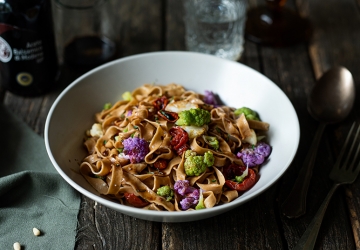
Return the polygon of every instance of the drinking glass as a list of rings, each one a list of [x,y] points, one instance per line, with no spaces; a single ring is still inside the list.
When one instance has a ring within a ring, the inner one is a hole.
[[[188,50],[198,52],[215,55],[216,56],[232,60],[239,60],[243,51],[244,35],[244,28],[246,16],[247,0],[185,0],[184,9],[185,7],[185,41]]]
[[[55,27],[57,38],[59,56],[65,64],[77,68],[92,68],[111,60],[115,59],[116,51],[114,24],[114,15],[111,9],[111,5],[109,0],[54,0],[55,4],[54,11]]]

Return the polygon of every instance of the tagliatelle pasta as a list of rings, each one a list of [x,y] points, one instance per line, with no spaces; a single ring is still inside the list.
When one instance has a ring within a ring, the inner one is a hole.
[[[125,205],[154,210],[180,211],[209,208],[232,201],[255,184],[259,177],[259,168],[270,153],[269,146],[261,141],[269,128],[269,124],[247,116],[248,109],[244,111],[223,105],[219,105],[211,91],[202,94],[187,90],[183,86],[173,83],[166,85],[146,84],[125,95],[125,99],[111,105],[106,105],[103,110],[95,115],[95,123],[87,133],[87,137],[84,143],[88,153],[80,165],[80,172],[98,192]]]

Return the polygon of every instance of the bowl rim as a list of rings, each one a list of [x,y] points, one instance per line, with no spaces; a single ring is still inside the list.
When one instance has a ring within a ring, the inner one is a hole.
[[[149,216],[149,220],[156,221],[166,221],[166,217],[171,217],[170,222],[180,222],[178,218],[184,218],[185,215],[189,219],[181,221],[194,221],[198,217],[201,219],[214,216],[229,210],[231,210],[248,201],[258,196],[278,181],[288,168],[294,159],[297,152],[300,140],[300,126],[298,117],[296,111],[291,102],[284,92],[280,89],[281,88],[264,75],[252,68],[239,62],[232,61],[201,53],[184,51],[159,51],[157,52],[149,52],[128,56],[106,63],[91,70],[82,75],[73,81],[57,96],[48,113],[45,124],[44,133],[45,145],[47,153],[53,165],[62,178],[78,191],[89,198],[106,206],[122,213],[139,218],[136,214],[140,214],[142,219],[145,216]],[[260,75],[272,83],[285,97],[295,116],[297,127],[294,129],[297,134],[294,134],[292,139],[295,140],[295,146],[290,156],[288,156],[288,161],[284,163],[285,167],[274,176],[274,181],[267,183],[259,188],[256,192],[247,196],[245,200],[234,200],[228,203],[215,206],[210,209],[206,209],[191,211],[173,211],[175,212],[165,211],[147,210],[124,205],[115,202],[94,194],[79,185],[68,176],[64,172],[57,163],[51,151],[48,134],[51,119],[56,107],[61,100],[75,85],[94,73],[115,64],[120,64],[130,60],[140,59],[144,57],[161,56],[174,56],[203,57],[209,60],[222,60],[231,63],[237,64],[241,67],[245,67],[248,70]]]

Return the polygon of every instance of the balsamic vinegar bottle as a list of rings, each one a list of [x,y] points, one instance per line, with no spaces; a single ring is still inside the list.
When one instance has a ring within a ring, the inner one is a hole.
[[[0,84],[4,89],[21,96],[35,96],[43,94],[47,91],[54,87],[59,71],[56,49],[51,8],[51,0],[0,0]]]

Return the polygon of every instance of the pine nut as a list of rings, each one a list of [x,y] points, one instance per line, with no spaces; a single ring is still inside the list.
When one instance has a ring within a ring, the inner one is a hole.
[[[33,228],[33,232],[35,236],[39,236],[41,233],[39,229],[35,228]]]
[[[13,244],[14,250],[21,250],[21,246],[19,242],[16,242]]]

